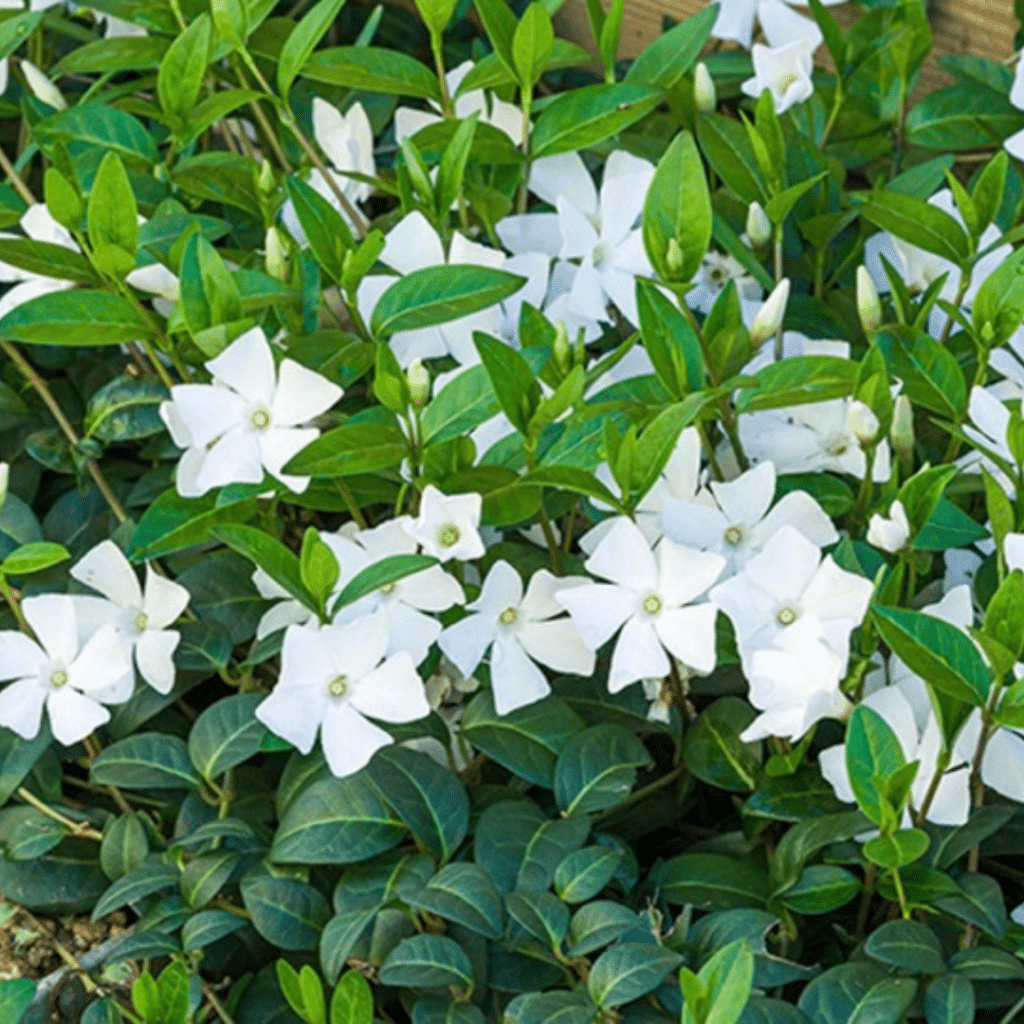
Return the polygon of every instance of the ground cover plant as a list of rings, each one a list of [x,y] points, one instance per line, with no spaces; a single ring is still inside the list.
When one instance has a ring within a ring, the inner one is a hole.
[[[624,5],[588,3],[598,59],[553,33],[558,0],[416,0],[415,12],[334,0],[105,0],[4,12],[0,211],[0,813],[1,1021],[266,1024],[543,1024],[875,1024],[1015,1021],[1024,1011],[1024,248],[1024,82],[1012,59],[943,58],[952,85],[924,95],[915,86],[932,38],[920,0],[871,0],[846,30],[826,6],[726,0],[667,30],[633,63],[616,61]],[[34,962],[68,969],[37,990],[26,948],[44,943]]]

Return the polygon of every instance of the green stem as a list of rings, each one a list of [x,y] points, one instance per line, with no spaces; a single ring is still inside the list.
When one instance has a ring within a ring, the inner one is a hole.
[[[12,612],[20,630],[31,639],[36,639],[35,635],[24,616],[18,598],[5,575],[0,572],[0,591]]]
[[[776,286],[782,281],[784,268],[783,247],[783,227],[781,223],[776,226],[774,236],[774,274]],[[781,320],[774,339],[774,359],[777,363],[783,359],[783,342],[784,330]]]
[[[902,916],[904,920],[909,920],[911,915],[906,900],[906,896],[901,878],[898,869],[892,868],[890,873],[894,886],[901,911]]]
[[[531,128],[532,92],[522,92],[521,97],[522,119],[522,142],[521,146],[524,156],[524,164],[517,198],[516,209],[517,214],[525,214],[527,209],[531,165],[530,142]]]
[[[347,509],[352,518],[361,529],[367,529],[368,524],[349,486],[343,477],[335,477],[334,481],[336,489],[344,501]]]
[[[455,117],[454,106],[447,82],[442,50],[442,40],[440,34],[431,32],[431,48],[438,80],[442,112],[445,119],[451,119]]]

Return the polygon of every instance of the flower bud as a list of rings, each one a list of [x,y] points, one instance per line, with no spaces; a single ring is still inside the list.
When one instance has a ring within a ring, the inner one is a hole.
[[[771,240],[773,229],[771,222],[760,203],[754,201],[749,205],[746,226],[746,233],[753,247],[758,248],[765,245]]]
[[[21,60],[21,68],[29,88],[40,101],[59,111],[67,110],[67,104],[61,93],[45,73],[29,61]]]
[[[430,373],[423,365],[420,359],[416,359],[411,362],[407,370],[407,380],[410,398],[410,402],[414,409],[419,410],[423,409],[430,399],[431,385]]]
[[[280,230],[275,225],[267,229],[265,240],[265,269],[270,276],[285,283],[290,277],[290,257],[288,245]]]
[[[890,441],[905,474],[912,473],[914,460],[915,439],[913,420],[913,407],[907,396],[901,394],[895,399],[893,419],[890,430]]]
[[[759,347],[776,334],[782,325],[788,301],[790,289],[789,279],[785,278],[777,284],[756,315],[750,330],[750,337],[752,345],[755,349]]]
[[[552,352],[556,365],[562,373],[568,374],[572,368],[573,354],[569,341],[567,327],[563,321],[559,321],[557,325],[557,331],[552,348]]]
[[[850,429],[862,447],[872,446],[877,440],[880,427],[878,418],[871,408],[864,401],[854,400],[850,405],[848,412],[848,422]]]
[[[903,504],[897,499],[892,503],[888,519],[876,513],[871,516],[866,537],[868,543],[873,546],[889,553],[895,553],[904,549],[910,537],[910,525]]]
[[[864,265],[860,265],[857,269],[856,276],[856,300],[858,313],[864,332],[869,335],[878,329],[882,322],[882,311],[878,291],[869,273]]]
[[[672,280],[676,280],[681,276],[684,266],[684,257],[682,249],[676,237],[671,237],[667,243],[665,255],[665,262]]]
[[[0,462],[0,509],[2,509],[5,503],[8,491],[9,479],[9,464],[5,462]]]
[[[276,188],[276,184],[273,169],[268,160],[264,158],[261,165],[257,179],[257,187],[260,193],[265,196],[271,195]]]
[[[697,110],[703,113],[711,113],[717,108],[717,91],[713,80],[704,62],[699,62],[694,69],[694,102]]]

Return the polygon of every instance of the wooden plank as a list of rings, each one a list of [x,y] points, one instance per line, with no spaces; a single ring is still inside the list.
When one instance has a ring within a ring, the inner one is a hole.
[[[950,79],[936,63],[936,56],[950,54],[959,55],[970,54],[1004,60],[1012,56],[1016,22],[1013,12],[1013,0],[932,0],[929,11],[935,42],[934,50],[923,68],[918,91],[928,91],[949,83]],[[661,34],[665,17],[680,22],[703,8],[705,0],[627,0],[619,57],[632,59]],[[554,19],[559,34],[593,51],[595,47],[591,34],[584,0],[568,0]],[[832,9],[842,23],[849,24],[861,13],[852,5],[844,4]]]

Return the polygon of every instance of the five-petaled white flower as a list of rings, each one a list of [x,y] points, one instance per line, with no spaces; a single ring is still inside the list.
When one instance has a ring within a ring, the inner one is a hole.
[[[466,607],[472,614],[444,630],[438,642],[441,650],[465,676],[470,676],[490,647],[490,672],[495,708],[500,715],[542,699],[552,691],[547,679],[534,661],[560,672],[588,676],[594,669],[594,654],[584,643],[572,619],[562,616],[564,609],[555,596],[568,588],[584,585],[589,581],[579,577],[557,578],[545,569],[533,574],[524,597],[522,581],[517,571],[503,559],[493,565],[484,582],[479,598]]]
[[[478,530],[482,511],[482,496],[476,492],[446,495],[433,485],[428,485],[422,492],[419,517],[402,523],[405,531],[419,543],[424,553],[445,562],[452,559],[467,560],[478,558],[484,554],[485,548]]]
[[[751,52],[755,76],[743,82],[741,87],[744,94],[757,98],[767,89],[771,94],[776,112],[781,114],[794,105],[807,99],[813,94],[814,88],[811,76],[813,69],[813,45],[809,39],[799,38],[780,46],[768,47],[755,43]]]
[[[341,387],[287,357],[276,369],[272,350],[261,328],[256,327],[242,335],[205,366],[214,379],[210,384],[183,384],[172,387],[171,400],[162,404],[159,411],[175,443],[186,449],[177,467],[177,491],[185,497],[198,497],[213,488],[233,483],[262,483],[265,470],[295,492],[304,491],[310,478],[283,474],[283,468],[290,459],[319,436],[319,429],[301,426],[329,409],[343,394]]]
[[[692,500],[667,497],[663,507],[664,535],[676,542],[722,555],[726,560],[726,572],[732,572],[741,567],[784,525],[791,525],[820,548],[837,542],[839,538],[831,520],[818,503],[805,491],[795,490],[785,494],[772,508],[776,487],[775,466],[770,462],[763,462],[731,482],[711,482],[709,491],[704,489]]]
[[[388,642],[388,627],[382,616],[373,615],[341,626],[290,626],[286,632],[282,652],[282,665],[279,680],[272,693],[257,708],[255,716],[276,734],[291,742],[303,753],[310,753],[319,731],[321,746],[331,771],[340,778],[365,767],[376,750],[393,742],[391,735],[368,719],[401,724],[423,718],[430,712],[423,685],[410,656],[404,651],[385,659]]]
[[[612,694],[643,678],[664,677],[671,671],[667,651],[689,669],[702,674],[710,673],[716,664],[715,605],[695,602],[716,582],[726,563],[721,556],[688,548],[665,539],[652,551],[643,533],[631,520],[620,518],[585,563],[588,572],[611,583],[593,583],[558,592],[555,598],[569,611],[585,643],[595,651],[622,628],[612,658],[608,686]]]
[[[895,553],[904,549],[909,541],[911,529],[904,506],[900,500],[896,498],[890,507],[888,517],[877,513],[871,515],[866,536],[867,542],[880,549],[889,553]]]
[[[770,45],[777,47],[798,39],[809,41],[812,51],[818,47],[824,38],[815,21],[796,13],[781,0],[720,0],[719,12],[711,34],[715,38],[733,40],[748,49],[751,45],[755,20],[759,23]],[[844,0],[822,0],[827,5],[840,4]],[[800,0],[786,0],[804,6]]]
[[[45,705],[54,737],[66,747],[81,740],[110,719],[109,711],[99,701],[96,695],[113,689],[130,670],[129,656],[122,639],[111,625],[102,626],[83,644],[79,643],[76,612],[72,598],[66,595],[44,594],[23,599],[21,607],[25,618],[38,639],[38,643],[19,632],[8,631],[0,633],[0,680],[14,680],[0,691],[0,724],[27,740],[38,735]]]
[[[841,659],[841,668],[846,669],[850,632],[863,621],[873,589],[870,580],[840,568],[830,556],[822,557],[819,547],[793,526],[785,524],[768,540],[761,552],[749,559],[741,572],[718,585],[711,591],[710,598],[732,620],[745,667],[753,650],[775,646],[779,635],[791,629],[805,616],[812,615],[819,624],[824,643]]]
[[[145,681],[161,694],[168,694],[174,685],[175,673],[173,654],[180,640],[180,633],[167,628],[179,618],[189,601],[190,595],[185,587],[156,573],[147,562],[145,590],[141,587],[133,569],[121,550],[111,540],[105,540],[89,551],[69,572],[74,578],[102,594],[111,604],[111,622],[133,655],[138,671]]]

